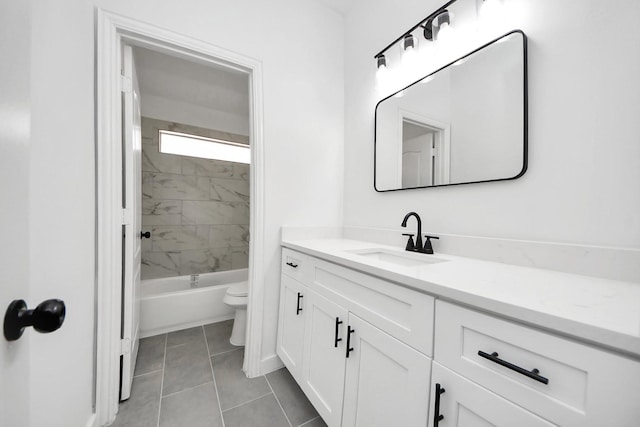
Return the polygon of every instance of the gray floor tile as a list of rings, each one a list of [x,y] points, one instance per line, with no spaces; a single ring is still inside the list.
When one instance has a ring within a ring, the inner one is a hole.
[[[155,336],[141,339],[139,343],[139,348],[134,375],[139,375],[162,369],[163,368],[166,334],[165,334]]]
[[[289,424],[284,414],[272,393],[259,399],[255,400],[243,405],[229,410],[223,413],[225,424],[226,427],[289,427]]]
[[[156,427],[158,422],[158,416],[162,378],[162,370],[148,374],[135,377],[133,383],[130,399],[120,404],[119,411],[113,427]]]
[[[206,325],[204,327],[205,332],[210,354],[211,356],[218,354],[239,348],[239,347],[232,345],[229,341],[231,334],[233,323],[233,319]]]
[[[220,397],[221,406],[223,411],[269,393],[271,390],[264,377],[248,379],[242,370],[243,356],[243,350],[237,350],[212,357],[213,369]]]
[[[323,421],[321,417],[318,417],[298,427],[327,427],[327,424]]]
[[[179,345],[192,343],[196,342],[204,342],[205,337],[204,335],[203,328],[200,326],[196,327],[187,329],[173,332],[167,334],[167,347],[171,347]]]
[[[298,426],[314,418],[318,417],[318,414],[301,389],[285,367],[279,370],[266,375],[267,379],[286,414],[293,426]]]
[[[160,417],[160,427],[223,427],[222,419],[215,390],[213,383],[209,383],[162,398]]]
[[[168,348],[166,352],[164,378],[163,388],[162,392],[163,396],[210,382],[213,380],[209,359],[204,340],[200,343],[194,342]]]

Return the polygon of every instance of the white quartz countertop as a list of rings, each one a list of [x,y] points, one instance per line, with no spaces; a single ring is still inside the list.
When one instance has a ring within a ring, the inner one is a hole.
[[[351,251],[375,249],[404,254],[402,248],[374,243],[343,239],[311,239],[307,240],[282,240],[282,246],[395,282],[403,286],[431,294],[441,298],[471,306],[564,335],[634,356],[640,356],[640,284],[618,281],[479,260],[442,254],[429,255],[417,254],[411,255],[436,258],[443,262],[414,266],[402,266],[362,256]]]

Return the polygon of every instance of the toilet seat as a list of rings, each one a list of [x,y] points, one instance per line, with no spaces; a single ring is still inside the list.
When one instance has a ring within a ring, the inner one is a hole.
[[[228,288],[226,294],[233,297],[244,297],[248,296],[248,283],[249,282],[245,281],[243,282],[239,282],[232,285]]]

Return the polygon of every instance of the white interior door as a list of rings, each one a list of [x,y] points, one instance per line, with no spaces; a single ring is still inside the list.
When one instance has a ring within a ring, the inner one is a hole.
[[[141,237],[141,124],[140,101],[140,93],[136,74],[132,46],[124,45],[123,50],[122,72],[123,104],[123,151],[124,155],[123,206],[123,276],[122,355],[121,400],[129,399],[135,368],[139,340],[138,336],[140,305]]]
[[[0,5],[0,58],[11,58],[10,64],[6,63],[0,68],[0,198],[2,205],[0,212],[0,233],[2,240],[0,248],[0,319],[4,319],[5,311],[13,299],[25,299],[32,305],[29,299],[29,236],[29,208],[30,76],[30,2],[2,1]],[[18,341],[9,342],[0,336],[0,426],[29,426],[29,400],[30,366],[29,340],[34,331],[27,331]]]

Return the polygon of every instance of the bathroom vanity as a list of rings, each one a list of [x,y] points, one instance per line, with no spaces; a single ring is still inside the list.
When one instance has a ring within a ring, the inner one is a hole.
[[[277,353],[328,426],[571,426],[634,426],[640,418],[640,285],[440,254],[432,255],[410,253],[394,247],[344,239],[283,240],[280,308]]]

